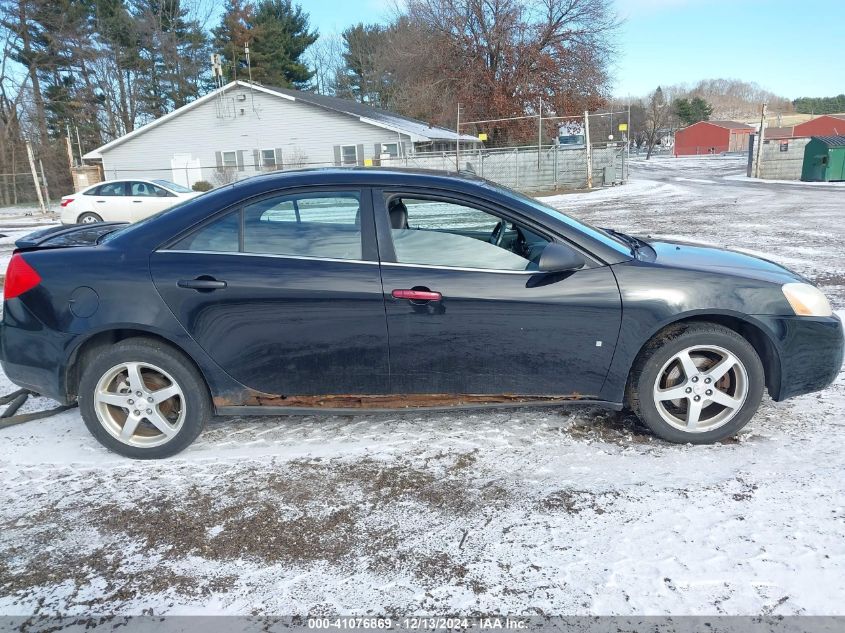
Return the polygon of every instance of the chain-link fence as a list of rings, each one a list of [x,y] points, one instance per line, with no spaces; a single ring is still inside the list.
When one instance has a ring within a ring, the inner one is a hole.
[[[587,150],[585,145],[555,145],[540,147],[535,146],[486,149],[462,149],[458,155],[455,151],[422,153],[417,152],[391,158],[384,157],[363,162],[364,166],[439,170],[453,172],[460,170],[469,171],[490,180],[521,191],[532,192],[562,189],[582,189],[588,187]],[[248,154],[243,163],[230,166],[204,165],[198,161],[156,169],[107,166],[104,173],[106,180],[139,178],[172,180],[182,184],[204,181],[215,187],[234,182],[262,173],[312,167],[334,167],[337,163],[300,161],[269,167],[250,161]],[[592,144],[592,187],[599,187],[625,183],[628,178],[627,153],[623,143]]]
[[[482,177],[520,191],[533,192],[587,188],[590,175],[587,168],[588,151],[585,145],[556,145],[487,149],[461,149],[459,155],[455,152],[415,153],[404,156],[366,161],[365,166],[439,170],[453,172],[459,169],[472,172]],[[334,163],[292,162],[275,168],[246,161],[244,165],[233,166],[203,165],[197,161],[190,164],[163,166],[159,169],[106,166],[102,173],[97,166],[69,167],[66,148],[58,144],[54,147],[33,148],[36,172],[48,210],[57,211],[59,198],[96,182],[101,178],[109,180],[158,179],[191,185],[203,180],[211,187],[217,187],[262,173],[312,167],[333,167]],[[25,146],[22,155],[17,151],[12,162],[10,151],[0,173],[0,207],[38,208],[39,204]],[[591,145],[592,187],[599,187],[625,183],[628,178],[627,154],[623,144],[602,143]]]
[[[31,144],[32,158],[31,163],[25,141],[10,142],[6,140],[0,142],[0,207],[14,207],[19,206],[29,208],[40,206],[35,183],[37,179],[45,205],[49,208],[55,208],[59,198],[73,190],[69,160],[65,143],[60,141],[44,145]]]

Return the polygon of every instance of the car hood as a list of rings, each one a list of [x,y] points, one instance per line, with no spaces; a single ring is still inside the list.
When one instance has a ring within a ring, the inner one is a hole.
[[[785,283],[796,280],[807,281],[800,276],[780,265],[768,260],[730,250],[686,242],[681,242],[643,239],[655,252],[654,262],[659,265],[746,277],[779,283]]]

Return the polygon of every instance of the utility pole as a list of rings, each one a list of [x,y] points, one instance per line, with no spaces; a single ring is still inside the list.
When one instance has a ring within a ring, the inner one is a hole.
[[[629,102],[627,109],[627,128],[625,137],[626,141],[626,145],[625,166],[623,172],[623,179],[625,183],[628,180],[627,175],[629,168],[631,137],[631,107]]]
[[[254,90],[252,82],[250,52],[249,48],[248,43],[244,43],[244,49],[245,57],[247,65],[248,73],[248,79],[250,86],[251,109],[255,114],[254,97]]]
[[[761,168],[762,149],[764,138],[764,131],[766,120],[767,104],[763,102],[761,109],[760,129],[757,137],[756,158],[756,163],[754,173],[754,178],[760,178]]]
[[[538,171],[539,172],[541,160],[540,161],[542,146],[542,114],[543,104],[542,97],[540,97],[539,102],[538,132],[538,157],[537,161]]]
[[[71,174],[71,181],[75,187],[74,170],[74,160],[72,144],[70,137],[70,129],[68,124],[67,131],[67,136],[65,137],[67,154],[70,176]]]
[[[41,158],[39,158],[38,162],[40,170],[41,178],[43,185],[44,194],[46,202],[47,209],[49,210],[50,204],[49,186],[46,177],[43,165]]]
[[[461,105],[458,101],[457,108],[457,113],[456,136],[456,171],[460,171],[460,123]]]
[[[75,128],[77,140],[78,149],[80,158],[80,166],[82,163],[83,157],[83,153],[82,149],[81,140],[79,132],[78,126],[75,126]]]
[[[33,181],[37,195],[41,212],[46,213],[47,211],[42,193],[40,184],[35,164],[34,157],[31,145],[29,141],[26,141],[26,148]]]
[[[69,164],[69,168],[72,170],[74,166],[74,158],[71,137],[70,124],[69,126],[69,122],[66,126],[66,147],[68,156]]]
[[[592,190],[593,186],[592,152],[591,148],[589,128],[589,115],[588,111],[584,111],[584,121],[585,139],[587,171],[587,188]]]

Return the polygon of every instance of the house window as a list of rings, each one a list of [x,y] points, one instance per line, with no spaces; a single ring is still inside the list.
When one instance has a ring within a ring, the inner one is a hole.
[[[277,164],[276,149],[265,149],[261,151],[261,164],[262,168],[272,170],[277,168]]]
[[[222,154],[222,167],[237,167],[237,151],[223,151]]]
[[[345,146],[341,146],[341,165],[358,165],[357,147],[354,145],[347,145]]]
[[[398,143],[383,143],[382,146],[382,154],[386,154],[390,156],[388,157],[394,158],[399,156],[399,147]]]

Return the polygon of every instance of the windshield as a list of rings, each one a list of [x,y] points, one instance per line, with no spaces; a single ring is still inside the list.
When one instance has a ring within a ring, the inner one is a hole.
[[[158,179],[151,181],[169,189],[174,192],[179,193],[192,193],[192,190],[186,187],[170,181],[162,179]]]
[[[565,223],[574,229],[589,236],[593,239],[604,244],[625,255],[630,255],[634,252],[630,245],[626,243],[621,239],[601,229],[574,219],[551,206],[531,197],[503,186],[488,182],[489,186],[556,219]]]

